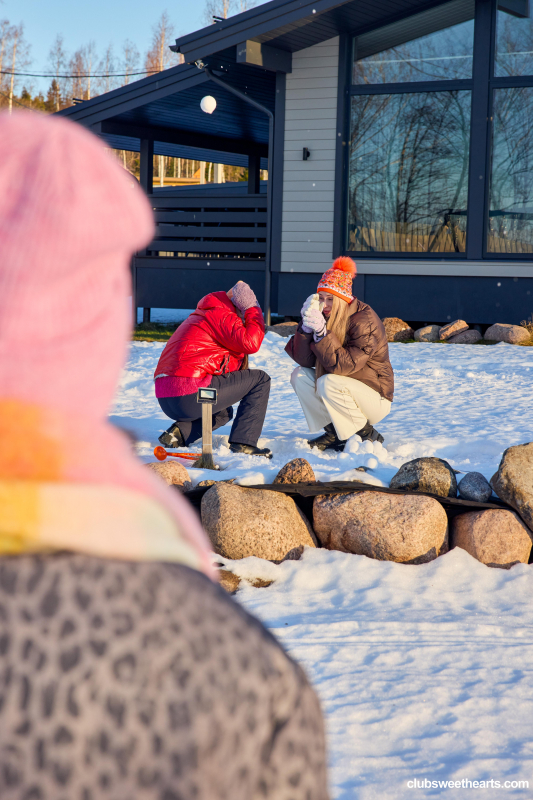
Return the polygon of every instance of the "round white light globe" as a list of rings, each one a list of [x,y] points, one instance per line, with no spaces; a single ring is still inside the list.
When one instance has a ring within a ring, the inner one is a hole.
[[[216,108],[217,103],[214,97],[209,95],[203,97],[200,104],[201,108],[205,113],[212,114]]]

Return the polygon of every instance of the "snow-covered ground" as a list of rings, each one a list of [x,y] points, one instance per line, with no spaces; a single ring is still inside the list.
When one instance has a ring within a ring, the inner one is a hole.
[[[441,796],[456,800],[471,796],[501,798],[508,795],[533,796],[533,566],[518,565],[507,571],[487,568],[457,549],[427,565],[406,566],[323,550],[307,550],[302,560],[277,566],[254,558],[227,564],[239,575],[276,578],[267,589],[243,588],[236,598],[260,618],[306,668],[322,699],[328,723],[332,794],[335,800],[381,800]],[[320,480],[360,478],[385,486],[401,464],[416,457],[432,455],[447,459],[455,469],[493,475],[505,447],[533,440],[532,388],[533,349],[501,344],[493,346],[421,344],[389,346],[397,384],[391,415],[377,426],[385,438],[385,446],[350,440],[348,453],[327,455],[311,451],[306,442],[310,435],[288,379],[294,365],[284,353],[285,340],[270,332],[250,366],[265,369],[272,377],[271,399],[260,445],[272,448],[273,461],[231,454],[227,446],[229,426],[214,435],[220,478],[236,477],[240,484],[269,483],[288,459],[305,456]],[[133,342],[111,419],[137,436],[139,457],[150,461],[159,433],[170,424],[154,398],[152,377],[162,344]],[[501,781],[501,787],[412,787],[411,781]],[[504,788],[505,781],[529,781],[530,789]],[[194,482],[218,474],[190,470]],[[367,472],[353,472],[356,466],[367,466]]]

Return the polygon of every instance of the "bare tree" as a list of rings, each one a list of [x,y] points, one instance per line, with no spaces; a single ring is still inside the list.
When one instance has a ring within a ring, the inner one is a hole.
[[[145,69],[149,72],[158,72],[181,63],[182,59],[168,48],[175,38],[174,27],[171,22],[167,11],[165,10],[157,23],[153,28],[152,45],[145,58]]]
[[[103,92],[108,92],[117,86],[117,78],[113,75],[116,71],[116,64],[112,44],[109,44],[98,67],[98,71],[103,77],[100,78],[100,86]]]
[[[128,84],[132,73],[138,71],[139,67],[139,52],[137,48],[130,40],[126,40],[123,44],[121,70],[124,74],[123,82],[124,86]]]
[[[9,26],[9,22],[4,31],[4,46],[3,61],[9,68],[10,74],[8,77],[9,82],[8,99],[8,107],[10,114],[12,110],[13,101],[18,80],[16,72],[24,70],[30,63],[29,52],[29,47],[24,38],[24,33],[23,24],[16,26]]]
[[[98,61],[95,43],[92,41],[86,45],[78,49],[73,55],[70,60],[68,69],[71,75],[71,97],[83,99],[91,99],[95,88],[93,79],[93,74],[98,72]]]
[[[54,77],[49,90],[49,99],[55,103],[55,111],[59,111],[62,105],[62,97],[67,94],[66,85],[66,79],[59,76],[66,74],[67,70],[67,55],[64,46],[63,35],[57,35],[48,56],[48,63],[52,72]]]

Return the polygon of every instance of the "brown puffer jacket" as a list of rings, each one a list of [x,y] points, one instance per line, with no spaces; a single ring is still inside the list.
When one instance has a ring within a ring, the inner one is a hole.
[[[344,347],[331,331],[320,342],[314,343],[312,334],[303,333],[300,325],[296,333],[289,341],[285,349],[289,356],[299,365],[305,367],[315,367],[317,358],[327,373],[351,377],[364,383],[376,391],[385,398],[392,401],[394,389],[394,376],[389,357],[388,344],[384,327],[380,319],[371,307],[355,298],[350,305],[350,318]]]

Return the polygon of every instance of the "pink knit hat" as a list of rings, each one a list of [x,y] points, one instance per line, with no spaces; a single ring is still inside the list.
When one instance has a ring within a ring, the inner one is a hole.
[[[324,273],[317,287],[317,292],[324,291],[334,295],[344,300],[349,303],[353,300],[352,289],[352,283],[356,273],[356,264],[350,257],[341,256],[334,261],[332,267]]]
[[[0,396],[12,397],[105,419],[114,394],[118,374],[125,358],[130,323],[127,296],[130,292],[129,261],[133,252],[148,243],[154,231],[150,206],[135,180],[104,152],[99,140],[81,127],[67,120],[21,111],[10,115],[0,113]]]
[[[129,266],[132,254],[151,240],[154,228],[151,207],[136,181],[108,155],[96,137],[70,121],[27,112],[0,113],[0,403],[3,409],[4,436],[0,438],[0,477],[24,480],[52,480],[64,483],[118,487],[149,496],[171,513],[182,536],[196,551],[202,571],[213,577],[209,542],[191,506],[137,460],[125,436],[107,422],[107,416],[127,351],[131,317],[128,300],[131,290]],[[35,458],[32,444],[42,459]]]

